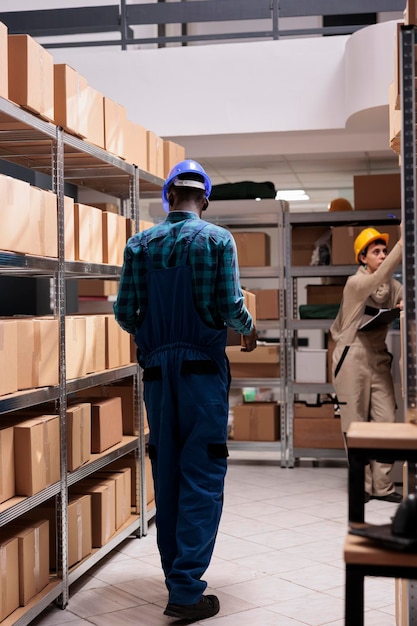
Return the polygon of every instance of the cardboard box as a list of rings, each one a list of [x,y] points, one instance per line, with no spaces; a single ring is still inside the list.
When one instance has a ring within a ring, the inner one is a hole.
[[[354,210],[374,210],[401,211],[401,178],[400,173],[395,173],[391,174],[358,175],[353,177],[354,193]]]
[[[147,171],[161,178],[164,178],[164,164],[163,141],[154,131],[147,130]]]
[[[242,291],[244,298],[244,303],[252,317],[253,321],[256,327],[257,316],[256,303],[256,297],[254,293],[242,289]],[[237,345],[245,347],[244,336],[228,326],[227,331],[227,346]]]
[[[118,251],[119,237],[119,216],[116,214],[104,211],[102,214],[103,242],[103,263],[107,263],[113,265],[118,265],[120,260]]]
[[[80,495],[76,495],[70,494],[68,506],[68,568],[81,561],[92,552],[92,504],[90,494]]]
[[[78,282],[78,297],[90,297],[94,298],[98,297],[107,298],[108,296],[117,295],[119,282],[115,280],[89,279],[80,279]]]
[[[317,240],[329,231],[329,227],[309,227],[308,228],[304,227],[293,227],[291,233],[291,264],[294,266],[309,266],[315,249]]]
[[[122,384],[122,381],[118,384],[103,385],[94,387],[77,392],[77,397],[95,397],[110,398],[117,397],[121,398],[122,408],[123,435],[132,436],[138,436],[138,433],[134,423],[134,412],[135,406],[134,389],[130,379],[126,379],[129,384]]]
[[[9,99],[27,109],[50,121],[54,121],[54,79],[53,56],[32,37],[26,34],[8,35],[8,83]]]
[[[335,418],[319,418],[315,419],[307,418],[298,418],[294,420],[294,447],[306,448],[333,449],[344,449],[344,442],[339,419]]]
[[[113,398],[93,400],[91,404],[91,453],[100,453],[118,443],[122,440],[123,436],[122,413],[122,403],[120,397],[113,397]]]
[[[109,480],[113,480],[115,484],[115,527],[117,531],[129,518],[131,514],[131,469],[128,467],[118,470],[104,470],[93,474],[94,478]]]
[[[14,429],[15,488],[16,495],[23,496],[31,496],[60,480],[60,428],[58,415],[43,415],[15,424]]]
[[[115,522],[115,512],[116,508],[115,497],[115,480],[96,480],[89,478],[77,483],[71,487],[71,494],[88,494],[91,498],[91,510],[92,548],[99,548],[105,545],[114,534],[116,529]]]
[[[125,153],[125,159],[130,163],[136,165],[143,170],[147,170],[148,163],[147,152],[147,132],[146,128],[127,119],[126,119],[123,126]]]
[[[130,335],[121,329],[114,317],[114,315],[106,315],[106,369],[124,366],[130,363]]]
[[[0,622],[4,619],[19,607],[19,569],[18,546],[18,541],[17,537],[9,537],[1,540],[0,547],[0,601]]]
[[[86,121],[85,139],[91,143],[103,149],[105,144],[104,131],[104,116],[103,95],[91,86],[88,84],[82,91],[80,96],[81,106],[81,117]]]
[[[354,241],[357,236],[366,226],[361,227],[347,226],[333,227],[332,235],[331,252],[331,261],[332,265],[356,265],[354,253]],[[383,226],[378,226],[377,231],[389,233],[389,240],[388,251],[391,251],[393,247],[399,238],[399,226]]]
[[[270,238],[268,234],[261,232],[231,232],[235,240],[237,249],[239,264],[241,267],[262,266],[266,266],[270,265]]]
[[[33,370],[33,387],[54,386],[59,384],[59,327],[57,319],[45,318],[35,318],[33,322],[35,350],[35,362]]]
[[[123,158],[125,154],[125,149],[124,142],[125,136],[123,132],[121,132],[126,120],[126,111],[125,107],[105,96],[103,97],[104,117],[104,147],[106,151]]]
[[[82,137],[86,137],[88,133],[87,122],[87,118],[83,115],[82,108],[83,99],[87,96],[84,93],[88,86],[87,80],[71,67],[66,64],[54,64],[54,110],[55,124],[62,127],[70,133]]]
[[[65,259],[70,261],[75,260],[75,227],[74,206],[74,202],[73,198],[64,195],[64,249]]]
[[[77,260],[93,263],[102,263],[103,259],[102,240],[103,236],[102,223],[102,212],[97,208],[83,204],[75,203],[74,208],[75,238],[75,256]]]
[[[0,22],[0,67],[3,69],[0,73],[0,96],[8,100],[8,28],[4,23]]]
[[[331,284],[327,285],[306,285],[307,295],[307,305],[316,305],[339,304],[341,301],[343,293],[344,285],[338,285]]]
[[[301,418],[308,419],[313,419],[334,418],[335,414],[335,409],[333,403],[324,403],[317,405],[310,405],[304,402],[294,402],[293,407],[293,413],[295,419]]]
[[[226,353],[230,363],[231,372],[232,378],[275,377],[280,377],[279,352],[279,344],[268,344],[266,345],[258,345],[254,351],[250,352],[242,352],[239,346],[227,346]]]
[[[407,0],[405,8],[404,19],[404,23],[407,25],[416,25],[417,23],[417,4],[416,0]]]
[[[0,395],[2,395],[16,392],[18,389],[18,358],[17,349],[18,351],[17,325],[17,321],[7,320],[0,320]]]
[[[275,403],[252,402],[241,405],[237,405],[233,407],[233,440],[256,441],[275,441],[280,439],[280,429],[279,406]]]
[[[57,196],[52,192],[30,186],[30,209],[32,216],[31,220],[35,222],[36,228],[31,229],[31,235],[33,239],[34,253],[39,256],[58,257],[58,235],[57,212]]]
[[[163,177],[165,179],[167,178],[172,168],[178,163],[185,159],[185,148],[182,146],[172,141],[163,141],[164,168]]]
[[[0,249],[20,253],[35,254],[36,247],[33,246],[32,233],[32,228],[36,229],[37,225],[36,221],[30,211],[30,184],[11,177],[0,174],[0,196],[2,200],[0,207]]]
[[[26,606],[34,596],[41,592],[49,583],[49,566],[50,562],[49,549],[49,521],[45,520],[29,523],[18,520],[13,522],[12,530],[18,541],[19,586],[19,602],[20,606]],[[23,522],[23,527],[19,527]]]
[[[65,316],[65,338],[66,360],[66,378],[69,380],[86,376],[87,372],[86,347],[86,332],[87,324],[85,316]]]
[[[133,455],[129,454],[112,462],[107,468],[112,471],[127,468],[127,467],[131,469],[131,507],[136,511],[136,498],[140,503],[139,496],[140,487],[139,483],[140,479],[139,470],[139,462]],[[145,471],[145,479],[146,501],[149,508],[154,505],[155,496],[151,462],[149,457],[147,454],[144,459]],[[137,512],[140,513],[139,509]]]
[[[67,468],[70,472],[75,470],[91,460],[91,405],[88,403],[82,403],[68,406],[66,415],[67,421]]]
[[[295,378],[296,382],[313,383],[327,381],[327,351],[323,349],[300,348],[295,351]]]
[[[258,290],[252,290],[252,292],[255,296],[256,300],[256,318],[259,320],[279,320],[279,293],[278,289],[260,289]]]
[[[9,426],[0,428],[0,503],[4,502],[15,495],[15,473],[14,450],[14,431],[13,426]]]
[[[86,332],[85,343],[85,350],[86,364],[85,369],[87,374],[91,373],[104,371],[106,368],[106,339],[105,316],[100,314],[96,315],[85,315]]]

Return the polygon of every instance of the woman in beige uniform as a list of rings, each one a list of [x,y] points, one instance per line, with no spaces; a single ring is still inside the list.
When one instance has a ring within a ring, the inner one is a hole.
[[[396,243],[389,255],[387,253],[389,235],[368,227],[358,235],[354,243],[355,261],[361,265],[355,274],[349,277],[344,288],[342,300],[338,314],[330,330],[335,343],[332,368],[333,382],[340,408],[341,426],[344,435],[352,421],[394,422],[396,405],[391,370],[392,357],[387,350],[386,337],[389,328],[387,324],[365,332],[358,331],[365,315],[371,309],[402,307],[402,285],[391,276],[402,259],[402,238]],[[401,502],[401,495],[395,492],[394,485],[389,476],[392,465],[371,460],[365,471],[365,503],[371,498],[393,502]]]

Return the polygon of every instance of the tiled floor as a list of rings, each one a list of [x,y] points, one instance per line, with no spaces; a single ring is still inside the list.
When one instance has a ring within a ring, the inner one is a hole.
[[[320,463],[317,467],[306,461],[294,469],[282,469],[274,458],[260,452],[256,460],[247,453],[232,452],[226,483],[224,512],[213,559],[205,577],[209,585],[209,591],[219,595],[221,609],[218,615],[202,623],[219,626],[344,626],[344,567],[342,549],[347,526],[347,469],[340,463]],[[102,562],[71,587],[69,604],[65,612],[52,606],[33,622],[37,626],[51,626],[66,624],[73,626],[92,624],[99,626],[165,626],[184,623],[162,616],[167,599],[155,541],[155,528],[151,523],[147,537],[127,540]],[[367,578],[365,584],[365,626],[395,626],[394,580]],[[398,505],[372,501],[366,505],[366,520],[375,523],[387,523]]]

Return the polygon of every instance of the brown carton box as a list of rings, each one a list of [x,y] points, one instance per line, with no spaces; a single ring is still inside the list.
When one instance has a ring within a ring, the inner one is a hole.
[[[95,314],[85,316],[86,328],[85,346],[86,364],[86,373],[100,372],[106,369],[106,362],[105,360],[106,350],[105,346],[106,340],[105,315]]]
[[[273,377],[280,377],[279,352],[279,346],[276,344],[268,344],[266,345],[258,345],[256,349],[251,352],[242,352],[239,346],[227,346],[226,353],[229,359],[232,378]]]
[[[33,372],[35,365],[37,356],[35,352],[34,318],[21,318],[16,320],[17,330],[17,382],[18,390],[28,389],[34,387],[34,381]]]
[[[32,229],[38,227],[37,223],[30,211],[30,184],[11,177],[0,174],[0,196],[2,200],[0,207],[0,249],[21,253],[36,254],[36,247],[33,246]]]
[[[134,411],[135,403],[133,386],[131,382],[127,384],[119,384],[103,385],[94,387],[77,392],[77,396],[81,398],[84,397],[101,397],[105,398],[120,397],[122,404],[123,435],[131,436],[138,435],[134,423]]]
[[[74,208],[75,238],[75,256],[77,260],[94,263],[103,263],[102,239],[103,235],[102,226],[102,212],[97,208],[83,204],[75,203]]]
[[[298,227],[293,227],[291,234],[291,262],[293,266],[309,266],[316,246],[316,241],[329,231],[329,227],[310,227],[306,228]]]
[[[120,260],[119,252],[118,248],[119,244],[119,216],[113,213],[104,211],[102,214],[103,242],[103,263],[107,263],[113,265],[118,265]]]
[[[122,413],[122,403],[120,397],[113,397],[113,398],[93,400],[91,404],[91,453],[100,453],[118,443],[122,440],[123,436]]]
[[[161,178],[164,176],[164,164],[163,141],[157,134],[147,129],[147,171]]]
[[[125,147],[124,142],[125,136],[122,130],[124,127],[126,120],[126,108],[107,97],[103,97],[104,117],[104,146],[107,151],[119,157],[124,157],[125,153]]]
[[[50,121],[54,121],[54,79],[53,56],[32,37],[26,34],[8,35],[8,57],[9,99],[25,108],[38,114]]]
[[[250,313],[252,317],[253,321],[256,327],[257,312],[256,307],[256,297],[254,293],[244,290],[242,290],[244,298],[244,302]],[[243,336],[233,329],[228,327],[227,330],[227,346],[234,346],[239,345],[243,347],[245,346],[244,340]]]
[[[148,161],[147,156],[147,133],[146,128],[127,119],[126,118],[123,129],[125,152],[125,158],[129,163],[137,165],[141,170],[147,170]]]
[[[3,69],[0,73],[0,96],[8,100],[8,29],[5,24],[0,22],[0,67]]]
[[[49,583],[49,566],[50,562],[49,549],[49,520],[43,520],[30,523],[18,521],[13,523],[12,528],[14,535],[18,540],[19,585],[19,600],[20,606],[26,606],[34,596],[41,592]],[[21,523],[25,525],[20,528]]]
[[[64,233],[65,245],[64,252],[66,260],[75,260],[75,235],[74,231],[75,227],[74,206],[74,200],[70,197],[64,195]]]
[[[65,316],[65,338],[66,360],[66,374],[67,380],[78,378],[85,376],[87,372],[86,353],[86,330],[87,324],[85,316]]]
[[[18,389],[18,362],[17,349],[18,345],[17,330],[17,321],[7,320],[0,320],[0,395],[2,395],[16,392]]]
[[[401,178],[400,173],[394,173],[392,174],[358,175],[353,177],[354,193],[354,210],[374,210],[401,211]]]
[[[293,408],[294,414],[294,418],[303,418],[307,419],[324,418],[334,418],[335,412],[333,403],[324,403],[317,405],[310,405],[304,402],[294,402]]]
[[[0,428],[0,503],[4,502],[15,495],[15,475],[14,452],[14,431],[13,426]]]
[[[113,315],[106,315],[106,369],[124,366],[131,362],[130,353],[130,335],[120,328]]]
[[[71,494],[88,494],[91,498],[91,517],[92,539],[92,547],[97,548],[101,547],[107,543],[116,531],[115,518],[115,512],[116,508],[115,499],[115,481],[102,479],[100,480],[89,478],[77,483],[71,487]]]
[[[178,163],[185,159],[185,148],[182,146],[172,141],[163,141],[164,168],[163,177],[164,179],[167,178],[172,168]]]
[[[14,425],[15,488],[17,496],[32,496],[60,479],[60,450],[59,415],[44,415],[29,419]]]
[[[266,266],[270,265],[270,238],[268,234],[261,232],[233,232],[232,234],[235,240],[237,249],[239,265],[243,267],[260,266]]]
[[[87,80],[71,67],[66,64],[54,64],[54,106],[55,124],[62,127],[68,132],[82,137],[86,137],[88,132],[87,125],[87,118],[82,115],[82,103],[85,96],[84,92],[88,86]]]
[[[97,279],[80,279],[78,282],[78,296],[85,297],[102,297],[106,298],[112,295],[117,295],[118,291],[118,281]]]
[[[4,619],[19,607],[19,569],[18,546],[18,541],[17,536],[1,539],[0,548],[0,621]]]
[[[343,293],[344,285],[335,285],[332,284],[328,285],[306,285],[307,295],[307,305],[316,305],[339,304],[341,301]]]
[[[35,318],[33,322],[35,346],[35,363],[33,371],[33,387],[53,386],[59,384],[59,345],[58,341],[59,333],[58,319],[42,318]]]
[[[307,418],[297,418],[294,422],[294,447],[304,448],[344,449],[344,442],[339,419],[335,418],[319,418],[315,419]]]
[[[30,186],[30,203],[31,219],[34,224],[35,228],[31,229],[31,234],[33,242],[33,253],[39,256],[58,257],[58,240],[57,217],[57,197],[54,193]]]
[[[91,143],[101,148],[104,148],[105,141],[104,136],[104,118],[103,95],[90,85],[88,85],[83,90],[80,97],[81,111],[81,116],[86,122],[86,132],[85,139]]]
[[[130,504],[131,508],[136,509],[136,501],[137,491],[139,493],[139,474],[137,470],[137,462],[133,455],[128,455],[117,459],[111,463],[106,467],[107,471],[125,471],[126,469],[130,469],[131,475],[131,481]]]
[[[129,518],[131,513],[131,469],[127,467],[116,471],[108,470],[101,471],[94,474],[94,478],[109,480],[113,480],[115,484],[115,527],[117,531]]]
[[[253,402],[240,405],[233,406],[233,440],[260,441],[275,441],[280,439],[280,430],[279,407],[276,403]]]
[[[258,289],[252,291],[256,298],[256,318],[260,320],[279,320],[279,291],[276,289]]]
[[[85,463],[89,461],[91,457],[91,405],[88,403],[82,403],[68,406],[66,415],[67,419],[67,465],[68,471],[73,471],[80,467]]]

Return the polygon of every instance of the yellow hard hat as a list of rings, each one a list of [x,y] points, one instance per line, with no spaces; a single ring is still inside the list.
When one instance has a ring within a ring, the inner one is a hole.
[[[356,263],[359,263],[359,256],[362,251],[371,243],[375,241],[380,239],[384,241],[386,246],[388,246],[389,238],[389,233],[381,233],[373,228],[366,228],[359,233],[354,242],[354,249],[355,259]]]
[[[352,211],[353,209],[352,205],[351,204],[347,199],[343,198],[335,198],[330,202],[328,206],[328,211],[330,212],[341,211]]]

